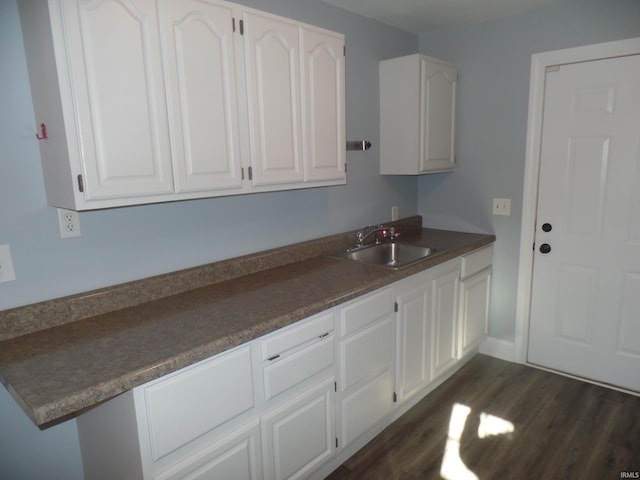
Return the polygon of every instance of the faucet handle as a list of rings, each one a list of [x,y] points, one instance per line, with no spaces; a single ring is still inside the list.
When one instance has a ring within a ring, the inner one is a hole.
[[[400,234],[395,232],[395,227],[387,227],[381,226],[380,235],[381,238],[385,238],[394,241]]]

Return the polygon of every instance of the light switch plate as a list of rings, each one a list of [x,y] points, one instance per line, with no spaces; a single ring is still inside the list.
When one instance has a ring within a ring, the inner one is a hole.
[[[493,207],[492,211],[493,215],[499,215],[510,216],[511,200],[510,198],[493,198]]]
[[[11,256],[9,245],[0,245],[0,283],[12,281],[16,280],[15,272]]]

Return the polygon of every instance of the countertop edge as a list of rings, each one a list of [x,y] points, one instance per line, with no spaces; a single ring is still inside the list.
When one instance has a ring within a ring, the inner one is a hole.
[[[377,275],[365,284],[355,285],[341,296],[301,306],[278,316],[268,318],[244,331],[218,337],[213,340],[197,345],[154,365],[143,368],[135,368],[119,376],[107,378],[87,388],[74,390],[70,388],[66,395],[61,395],[54,399],[38,403],[25,400],[3,375],[3,365],[0,365],[0,378],[8,390],[32,421],[42,429],[73,417],[90,408],[133,388],[253,340],[315,314],[331,308],[417,273],[495,242],[495,235],[485,234],[467,234],[463,232],[448,232],[449,234],[469,237],[468,241],[463,241],[461,245],[443,249],[428,262],[421,262],[401,270],[390,270],[383,267],[369,267],[375,269],[384,268]],[[420,243],[423,235],[427,235],[435,230],[421,228],[419,233],[405,237],[409,242]],[[345,260],[334,259],[335,262],[344,262]]]

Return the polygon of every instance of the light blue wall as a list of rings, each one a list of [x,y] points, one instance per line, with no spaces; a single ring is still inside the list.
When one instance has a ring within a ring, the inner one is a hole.
[[[491,306],[490,334],[495,337],[509,339],[514,338],[519,250],[531,55],[535,53],[640,36],[640,0],[573,0],[544,8],[538,11],[467,27],[445,30],[420,37],[420,52],[457,63],[460,71],[457,116],[457,167],[455,172],[421,177],[418,182],[419,196],[418,210],[427,226],[483,232],[494,232],[497,236],[494,260],[493,292]],[[493,197],[507,197],[512,199],[510,217],[491,216],[491,209]]]
[[[389,219],[391,206],[398,205],[402,216],[415,215],[417,203],[417,182],[415,178],[391,178],[378,176],[378,60],[416,52],[418,48],[418,37],[342,11],[317,0],[259,0],[239,2],[264,10],[344,33],[347,37],[346,81],[347,135],[350,139],[370,139],[374,146],[369,152],[348,152],[348,181],[347,186],[251,195],[80,213],[82,237],[62,240],[58,233],[56,210],[46,205],[33,115],[18,15],[15,0],[0,0],[0,179],[0,244],[10,244],[17,278],[15,282],[0,284],[0,310],[136,279],[330,234]],[[32,425],[4,388],[0,388],[0,478],[23,479],[74,480],[82,477],[80,456],[75,421],[70,421],[42,432]]]

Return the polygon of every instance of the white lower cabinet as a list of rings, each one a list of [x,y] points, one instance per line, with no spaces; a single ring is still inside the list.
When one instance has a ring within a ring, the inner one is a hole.
[[[460,274],[460,259],[455,259],[415,275],[397,285],[396,289],[397,315],[397,384],[396,389],[399,403],[420,392],[434,380],[454,366],[458,359],[457,352],[457,334],[458,290]]]
[[[77,421],[86,479],[193,478],[214,478],[193,473],[219,469],[257,472],[260,462],[256,429],[251,427],[252,422],[257,425],[256,402],[251,344],[247,344],[193,365],[136,388],[81,415]],[[244,438],[237,438],[237,434],[246,430]],[[246,478],[239,473],[235,478]]]
[[[458,350],[460,359],[475,348],[486,338],[488,330],[489,306],[491,277],[492,247],[488,247],[462,257],[463,267],[460,285],[460,329]]]
[[[457,350],[458,316],[458,297],[460,274],[460,260],[454,260],[432,269],[432,292],[433,298],[432,323],[432,349],[431,378],[435,379],[452,367],[458,360]]]
[[[207,479],[250,480],[257,480],[261,478],[260,461],[260,436],[259,423],[257,419],[253,419],[250,423],[241,427],[217,441],[158,474],[153,476],[153,480],[203,480]]]
[[[262,418],[262,424],[264,452],[264,478],[271,480],[298,479],[304,478],[335,453],[334,377],[329,377],[322,382],[264,414]]]
[[[425,387],[431,379],[432,327],[432,300],[431,273],[427,271],[416,275],[399,285],[397,289],[397,358],[396,370],[397,374],[397,389],[398,401],[402,402]]]
[[[338,441],[339,447],[345,447],[360,435],[378,423],[390,413],[393,407],[394,369],[394,345],[393,308],[394,304],[392,288],[386,288],[357,300],[341,308],[339,313],[340,335],[338,352],[339,360],[338,400],[340,416]]]
[[[449,261],[203,361],[131,390],[80,415],[77,420],[86,480],[120,478],[166,480],[248,480],[321,479],[441,382],[461,364],[459,360],[473,351],[486,335],[492,248],[486,248]]]

